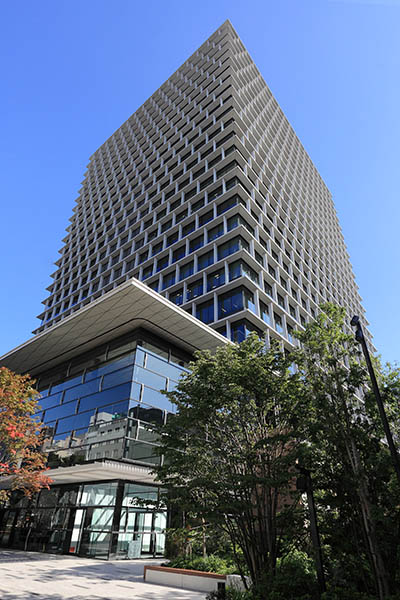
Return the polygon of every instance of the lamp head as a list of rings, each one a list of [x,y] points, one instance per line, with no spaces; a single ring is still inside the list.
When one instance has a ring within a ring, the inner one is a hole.
[[[350,322],[350,325],[353,326],[353,327],[358,325],[360,320],[358,316],[354,315],[356,316],[353,316]]]

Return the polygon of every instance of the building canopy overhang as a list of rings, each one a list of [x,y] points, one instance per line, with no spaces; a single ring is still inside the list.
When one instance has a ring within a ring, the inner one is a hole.
[[[102,460],[84,464],[67,467],[61,467],[49,470],[45,473],[51,480],[51,485],[69,484],[85,482],[120,480],[149,484],[155,484],[155,476],[150,467],[123,462],[108,460]],[[0,489],[11,489],[13,477],[9,476],[0,478]]]
[[[115,288],[44,331],[35,336],[0,358],[0,366],[5,366],[15,372],[36,375],[95,347],[140,327],[144,328],[160,336],[190,353],[196,350],[208,349],[212,352],[219,346],[229,343],[226,338],[136,279],[133,278]]]

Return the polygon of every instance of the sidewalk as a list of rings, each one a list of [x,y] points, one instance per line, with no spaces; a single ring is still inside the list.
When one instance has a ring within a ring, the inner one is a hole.
[[[120,561],[104,561],[74,557],[10,550],[0,550],[0,600],[169,600],[204,600],[206,593],[190,591],[143,582],[143,568],[145,564],[161,564],[156,560]]]

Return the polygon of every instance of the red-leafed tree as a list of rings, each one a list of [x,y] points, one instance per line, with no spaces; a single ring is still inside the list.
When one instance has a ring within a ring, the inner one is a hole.
[[[44,487],[48,487],[52,480],[45,474],[46,466],[46,458],[40,451],[40,447],[43,441],[43,424],[32,415],[39,410],[38,393],[33,387],[34,381],[27,375],[18,375],[4,367],[0,367],[0,478],[11,476],[11,485],[9,490],[0,490],[0,500],[5,501],[13,490],[19,490],[28,496]]]

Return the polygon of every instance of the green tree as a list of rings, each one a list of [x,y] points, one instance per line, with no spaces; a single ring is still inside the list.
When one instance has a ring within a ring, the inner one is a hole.
[[[367,374],[361,360],[359,348],[352,334],[345,333],[344,324],[345,310],[326,303],[315,321],[307,325],[305,331],[296,333],[302,347],[294,354],[308,399],[308,413],[304,423],[304,437],[309,443],[309,465],[314,472],[320,506],[324,507],[323,515],[326,537],[330,546],[331,565],[335,565],[340,555],[346,559],[341,561],[339,571],[345,576],[351,568],[357,579],[357,569],[368,588],[368,570],[372,573],[378,597],[383,598],[390,594],[391,580],[388,572],[385,549],[382,537],[382,524],[386,518],[382,509],[382,475],[388,473],[390,458],[383,442],[375,404],[359,393],[368,383]]]
[[[275,573],[277,557],[283,553],[283,538],[294,536],[301,529],[303,520],[298,518],[298,494],[294,489],[294,465],[301,452],[303,444],[297,432],[304,411],[301,380],[298,375],[291,372],[291,359],[274,346],[267,350],[263,341],[252,335],[239,345],[227,345],[218,349],[214,356],[207,352],[198,353],[189,373],[182,377],[176,390],[167,394],[170,400],[176,405],[177,413],[161,431],[161,453],[165,455],[164,464],[158,470],[158,477],[163,486],[170,490],[175,501],[184,510],[189,511],[229,534],[233,548],[240,548],[251,579],[256,585],[272,579]]]

